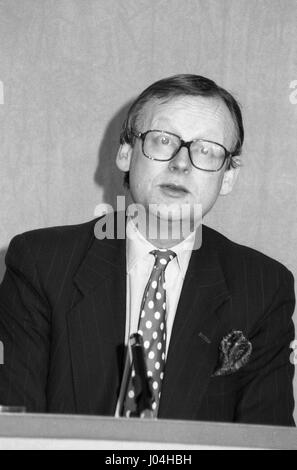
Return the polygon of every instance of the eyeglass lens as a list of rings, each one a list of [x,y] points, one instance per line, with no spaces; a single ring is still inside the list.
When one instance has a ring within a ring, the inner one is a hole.
[[[143,144],[143,150],[145,155],[150,158],[162,161],[167,161],[177,154],[181,146],[181,141],[179,137],[165,132],[157,131],[149,131],[146,135]],[[216,171],[222,166],[225,158],[225,152],[224,148],[214,143],[200,140],[196,140],[191,143],[190,148],[190,152],[193,165],[201,169]]]

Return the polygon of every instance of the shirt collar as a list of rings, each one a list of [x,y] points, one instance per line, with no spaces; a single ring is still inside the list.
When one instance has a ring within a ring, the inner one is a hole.
[[[136,263],[145,257],[153,250],[158,249],[154,245],[147,240],[139,231],[130,217],[128,217],[126,226],[127,244],[127,272],[129,273]],[[170,249],[176,253],[177,264],[182,273],[183,278],[185,276],[192,251],[194,245],[196,232],[192,232],[186,239],[170,248]]]

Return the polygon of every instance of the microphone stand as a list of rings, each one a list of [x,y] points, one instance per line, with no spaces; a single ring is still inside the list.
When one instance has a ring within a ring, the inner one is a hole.
[[[138,412],[141,417],[153,418],[153,409],[152,411],[153,396],[150,381],[147,375],[147,370],[144,351],[143,343],[143,339],[141,335],[137,333],[130,336],[130,344],[135,372],[135,378],[137,383],[135,389],[140,392],[136,395],[137,397]]]
[[[152,408],[153,400],[153,394],[150,381],[147,375],[147,370],[142,336],[136,332],[130,336],[123,376],[119,397],[120,408],[120,416],[122,412],[131,374],[132,364],[134,365],[135,377],[133,378],[135,391],[135,397],[137,405],[137,412],[130,417],[153,418],[153,412]]]

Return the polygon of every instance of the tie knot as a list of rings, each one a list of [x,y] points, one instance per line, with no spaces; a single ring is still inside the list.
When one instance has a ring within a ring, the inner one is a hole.
[[[176,253],[173,251],[166,249],[162,250],[162,249],[158,250],[154,250],[149,253],[153,254],[155,257],[155,266],[158,268],[163,268],[165,269],[167,265],[170,261],[176,257]]]

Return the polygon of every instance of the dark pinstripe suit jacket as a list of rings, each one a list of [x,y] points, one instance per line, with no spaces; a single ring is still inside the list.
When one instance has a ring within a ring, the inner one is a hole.
[[[7,269],[0,291],[0,339],[4,344],[5,364],[0,367],[0,403],[8,405],[25,405],[28,411],[109,415],[114,415],[123,369],[126,295],[125,256],[125,240],[97,240],[94,236],[94,221],[77,226],[61,227],[33,231],[16,237],[12,240],[6,257]],[[292,315],[294,308],[293,276],[284,266],[258,252],[234,243],[210,228],[203,227],[203,246],[192,253],[178,306],[168,354],[159,412],[160,418],[207,420],[284,425],[293,425],[293,395],[292,388],[293,368],[289,360],[289,344],[294,338]],[[220,341],[232,330],[241,330],[252,343],[253,351],[249,364],[230,376],[211,377],[218,363]]]

